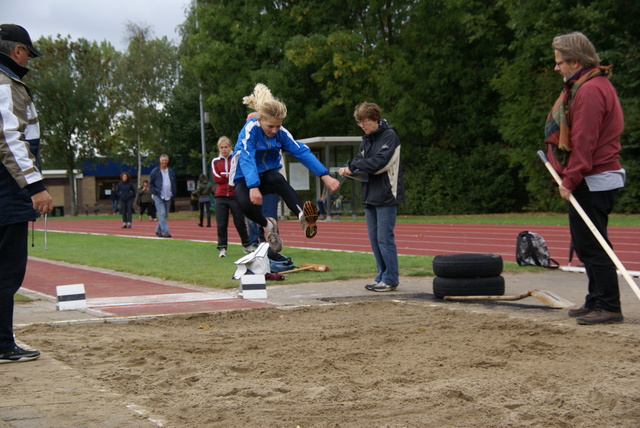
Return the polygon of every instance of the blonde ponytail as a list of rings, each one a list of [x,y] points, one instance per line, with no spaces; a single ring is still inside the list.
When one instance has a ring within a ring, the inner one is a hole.
[[[276,118],[282,120],[286,117],[287,113],[286,106],[272,95],[268,87],[262,83],[258,83],[254,88],[253,92],[251,95],[243,97],[243,103],[256,111],[261,119]]]

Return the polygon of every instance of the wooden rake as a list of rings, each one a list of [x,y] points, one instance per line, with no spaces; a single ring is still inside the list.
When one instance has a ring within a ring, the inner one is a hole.
[[[498,296],[494,295],[474,296],[444,296],[444,300],[459,301],[514,301],[523,299],[527,297],[534,297],[554,309],[561,309],[573,307],[576,304],[558,295],[548,291],[534,290],[530,290],[525,293],[518,295],[508,295]]]
[[[309,271],[309,270],[318,272],[322,272],[329,271],[330,267],[326,265],[318,264],[306,263],[302,263],[299,268],[279,272],[280,274],[284,274],[302,271]]]

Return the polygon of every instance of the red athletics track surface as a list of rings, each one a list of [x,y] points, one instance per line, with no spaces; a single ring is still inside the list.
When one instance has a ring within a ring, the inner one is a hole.
[[[491,253],[500,254],[505,261],[515,262],[515,247],[517,234],[525,229],[541,234],[547,242],[551,256],[562,265],[568,265],[570,235],[568,226],[481,225],[397,223],[396,228],[396,242],[399,254],[410,255],[431,255],[465,253]],[[48,230],[70,232],[117,235],[158,239],[183,239],[213,242],[217,240],[214,221],[211,228],[201,228],[197,226],[197,220],[173,220],[169,219],[168,223],[172,238],[157,238],[155,234],[156,222],[145,221],[134,221],[131,229],[121,229],[121,221],[119,216],[106,220],[48,220]],[[280,234],[285,246],[294,247],[333,250],[371,252],[365,222],[344,222],[338,221],[318,222],[318,235],[312,239],[305,238],[298,221],[279,221]],[[609,227],[609,236],[616,254],[628,271],[640,271],[640,227]],[[229,242],[239,244],[240,240],[232,224],[229,228]],[[44,229],[44,221],[38,220],[35,226],[38,230]],[[580,264],[575,255],[572,265]]]

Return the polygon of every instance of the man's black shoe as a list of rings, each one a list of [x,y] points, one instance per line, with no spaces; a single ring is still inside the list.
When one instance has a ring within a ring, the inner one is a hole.
[[[598,308],[597,308],[592,311],[586,315],[580,317],[576,319],[577,323],[581,325],[607,324],[612,323],[619,323],[623,322],[624,318],[621,312],[612,312],[608,311]]]
[[[16,346],[13,350],[5,352],[0,355],[0,364],[4,363],[19,362],[24,362],[34,360],[38,358],[42,354],[36,350],[26,350]]]
[[[575,309],[570,309],[568,312],[568,316],[571,317],[580,317],[586,315],[590,313],[595,309],[586,307],[583,305],[582,307]]]

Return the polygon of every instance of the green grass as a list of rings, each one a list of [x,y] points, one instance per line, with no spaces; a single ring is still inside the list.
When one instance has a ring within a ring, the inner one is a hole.
[[[47,236],[48,250],[43,248],[43,232],[36,231],[35,241],[36,245],[28,250],[31,256],[89,266],[192,284],[218,288],[228,288],[237,287],[238,281],[231,279],[236,267],[234,262],[244,255],[241,245],[229,245],[227,257],[220,259],[214,243],[203,243],[176,239],[166,240],[146,239],[101,235],[66,234],[49,231]],[[305,282],[340,280],[355,278],[373,278],[376,273],[374,260],[372,254],[286,248],[285,254],[298,266],[302,263],[312,263],[328,265],[332,270],[325,272],[297,272],[288,275],[285,282],[291,284]],[[400,256],[399,264],[402,275],[421,276],[432,275],[431,267],[432,257],[422,256]]]
[[[415,223],[461,224],[487,224],[510,225],[554,225],[569,226],[568,218],[566,213],[561,214],[555,213],[529,213],[525,214],[498,214],[476,215],[437,216],[421,217],[405,216],[399,218],[398,222]],[[609,217],[609,226],[636,227],[640,227],[640,215],[632,215],[614,214]]]
[[[132,238],[106,235],[102,236],[48,232],[48,251],[40,244],[30,249],[30,255],[43,258],[146,276],[217,288],[232,288],[237,286],[237,280],[230,279],[235,270],[234,261],[243,256],[242,247],[238,245],[229,245],[228,257],[220,259],[213,243],[202,243],[175,239],[163,240]],[[287,248],[284,253],[298,266],[303,263],[316,263],[330,266],[330,272],[297,272],[288,275],[284,283],[294,284],[304,282],[356,279],[372,279],[376,273],[374,260],[372,254]],[[414,223],[467,224],[567,225],[566,214],[540,213],[534,214],[519,214],[399,217],[397,222]],[[432,256],[399,256],[400,275],[417,276],[432,276]],[[640,215],[612,215],[610,226],[640,227]],[[112,219],[113,215],[54,218],[50,221]],[[187,211],[169,214],[172,219],[196,219],[199,213]],[[537,269],[534,267],[519,267],[514,263],[505,263],[505,269]],[[36,230],[36,242],[43,243],[42,232]],[[343,218],[339,221],[364,221],[361,217],[354,220]]]
[[[27,303],[32,301],[32,299],[18,293],[14,295],[14,302],[17,304],[23,303]]]

